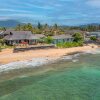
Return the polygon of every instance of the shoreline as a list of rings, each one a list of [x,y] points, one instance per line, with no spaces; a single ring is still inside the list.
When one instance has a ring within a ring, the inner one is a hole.
[[[55,62],[56,61],[66,55],[66,56],[73,55],[78,53],[89,52],[90,49],[91,53],[93,51],[99,47],[97,45],[88,45],[90,46],[77,47],[62,49],[50,49],[46,50],[48,49],[34,50],[29,51],[18,53],[13,53],[11,49],[7,51],[8,50],[6,50],[0,53],[0,62],[4,63],[0,66],[0,73],[5,72],[7,72],[11,70],[19,69],[28,68],[37,68],[42,66],[43,65],[44,65]],[[6,55],[4,52],[6,51]],[[7,57],[8,52],[9,54]],[[2,56],[5,55],[7,56]],[[24,59],[19,59],[22,58]],[[92,47],[94,46],[94,48]]]

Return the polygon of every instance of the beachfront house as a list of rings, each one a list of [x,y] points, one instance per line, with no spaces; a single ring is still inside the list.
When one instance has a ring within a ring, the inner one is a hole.
[[[100,31],[95,31],[97,32],[86,32],[85,37],[85,41],[87,42],[91,42],[91,39],[89,38],[94,37],[98,38],[97,39],[97,42],[100,41]]]
[[[32,32],[30,31],[10,31],[9,33],[5,33],[7,34],[4,38],[6,44],[9,45],[15,45],[23,43],[29,44],[30,45],[39,43],[38,42],[38,40],[44,37],[44,35],[38,34],[32,34]]]
[[[66,34],[61,34],[63,35],[57,35],[52,37],[53,39],[53,44],[61,43],[66,42],[73,42],[74,38],[70,35]]]
[[[88,32],[87,31],[86,36],[89,37],[95,36],[96,38],[100,38],[100,32]]]
[[[98,31],[94,32],[86,32],[86,38],[90,39],[90,37],[94,37],[93,36],[97,38],[98,39],[100,39],[100,32]]]

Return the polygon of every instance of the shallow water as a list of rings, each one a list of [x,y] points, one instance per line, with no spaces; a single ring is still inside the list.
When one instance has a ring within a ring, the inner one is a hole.
[[[11,79],[10,80],[6,79],[0,82],[0,100],[100,100],[100,54],[98,53],[99,54],[93,53],[95,54],[85,54],[78,56],[80,55],[74,55],[74,57],[72,57],[72,59],[69,57],[65,57],[60,61],[56,63],[51,64],[47,66],[48,68],[52,67],[52,70],[48,70],[47,72],[36,74],[36,75],[31,72],[31,76],[28,74],[21,75],[15,78]],[[69,60],[67,59],[70,58]],[[42,70],[44,70],[43,68]],[[45,67],[46,69],[46,66]]]

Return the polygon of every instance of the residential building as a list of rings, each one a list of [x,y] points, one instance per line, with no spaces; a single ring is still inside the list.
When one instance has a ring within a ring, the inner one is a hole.
[[[65,34],[61,35],[57,35],[52,37],[53,39],[53,43],[55,44],[65,42],[73,42],[74,39],[71,35]]]
[[[24,43],[26,43],[30,45],[38,43],[38,41],[39,39],[44,37],[44,35],[38,34],[32,34],[32,32],[30,31],[11,31],[8,33],[4,32],[6,33],[6,37],[5,35],[4,39],[7,45],[14,45]]]

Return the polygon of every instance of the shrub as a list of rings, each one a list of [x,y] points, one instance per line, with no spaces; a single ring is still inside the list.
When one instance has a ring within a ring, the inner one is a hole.
[[[83,46],[83,43],[81,42],[66,42],[64,43],[58,43],[56,46],[60,48],[67,48],[74,47]]]
[[[81,33],[76,33],[72,36],[74,37],[74,42],[83,42],[84,38],[83,40],[83,37]]]
[[[96,41],[97,40],[96,36],[93,36],[89,38],[93,41]]]
[[[53,38],[49,36],[45,38],[44,37],[44,42],[48,44],[51,44],[53,42]]]

